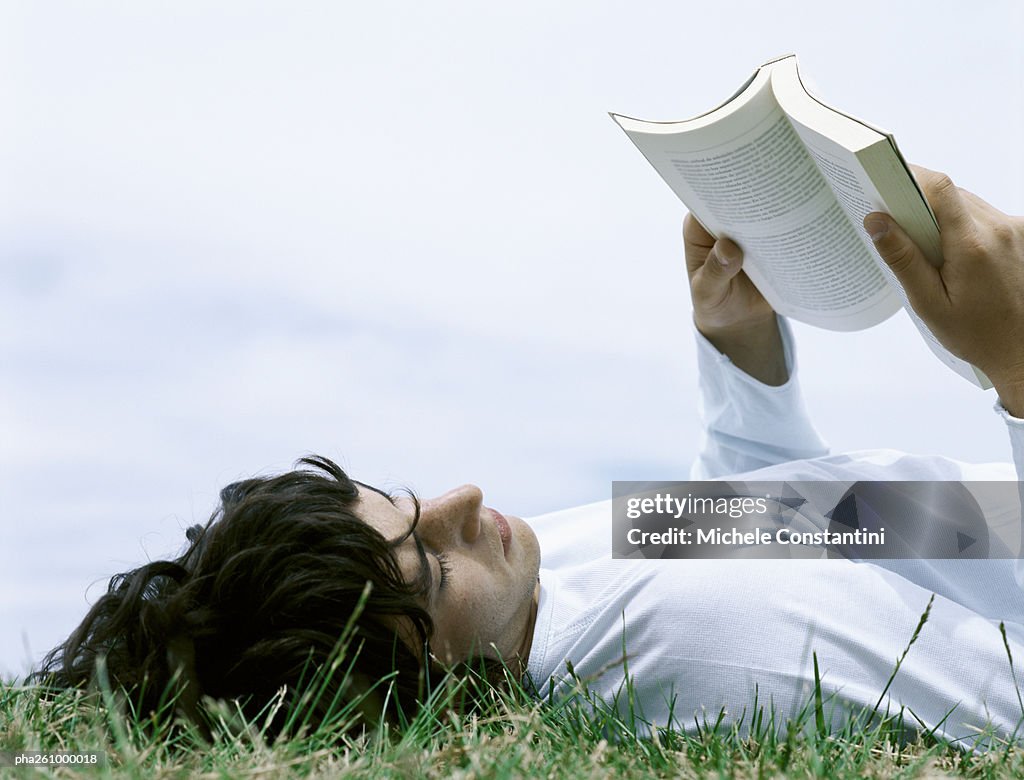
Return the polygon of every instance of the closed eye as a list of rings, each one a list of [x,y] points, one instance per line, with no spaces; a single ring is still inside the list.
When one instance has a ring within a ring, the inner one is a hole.
[[[437,562],[438,560],[440,574],[438,588],[439,591],[444,590],[448,583],[451,572],[451,563],[447,553],[441,552],[436,554]]]

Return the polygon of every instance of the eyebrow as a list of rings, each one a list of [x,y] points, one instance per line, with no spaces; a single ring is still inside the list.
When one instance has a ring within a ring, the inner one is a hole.
[[[420,571],[416,582],[428,599],[432,599],[434,592],[434,580],[426,551],[421,539],[413,527],[403,539],[411,536],[415,545]],[[384,497],[393,506],[397,507],[395,498],[386,492],[374,486],[353,479],[352,482],[357,485],[363,487]]]

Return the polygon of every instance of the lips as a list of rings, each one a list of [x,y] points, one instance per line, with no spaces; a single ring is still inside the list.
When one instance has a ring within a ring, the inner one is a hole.
[[[504,516],[500,513],[492,508],[488,508],[494,518],[502,544],[504,555],[507,559],[511,543],[512,535],[510,525]]]

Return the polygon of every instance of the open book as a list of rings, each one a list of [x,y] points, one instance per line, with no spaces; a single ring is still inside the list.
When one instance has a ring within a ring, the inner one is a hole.
[[[982,372],[946,351],[911,308],[900,284],[876,251],[861,222],[871,210],[890,213],[937,267],[942,262],[939,232],[935,218],[891,135],[824,104],[808,93],[800,78],[794,54],[765,63],[733,97],[711,112],[683,122],[652,122],[611,115],[672,189],[712,235],[732,238],[744,251],[744,271],[778,313],[809,324],[838,331],[861,330],[880,323],[903,306],[934,353],[955,372],[983,388],[992,386]]]

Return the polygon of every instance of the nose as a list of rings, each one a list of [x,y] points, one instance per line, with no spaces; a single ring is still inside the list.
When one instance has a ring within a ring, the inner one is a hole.
[[[453,489],[436,498],[430,499],[421,503],[418,530],[429,543],[440,549],[458,539],[467,544],[472,544],[479,537],[483,494],[478,486],[467,484]]]

